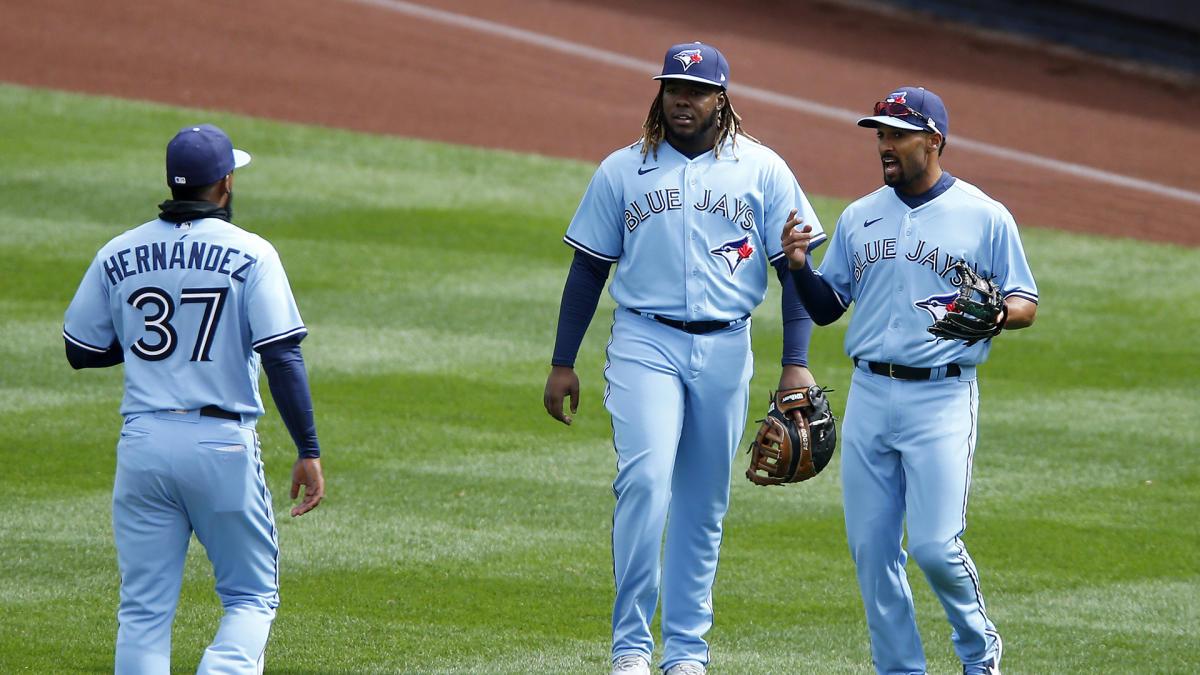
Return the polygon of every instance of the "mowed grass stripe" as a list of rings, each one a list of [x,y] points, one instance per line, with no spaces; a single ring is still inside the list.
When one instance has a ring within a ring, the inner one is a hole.
[[[235,221],[273,241],[281,253],[311,335],[304,343],[330,484],[328,502],[308,517],[280,520],[283,601],[268,653],[268,673],[451,673],[606,672],[612,587],[608,547],[615,465],[601,373],[613,303],[605,296],[580,354],[583,405],[571,429],[550,421],[540,406],[561,289],[571,254],[560,240],[594,165],[0,85],[1,150],[9,168],[0,174],[0,252],[7,265],[0,350],[0,455],[13,472],[0,503],[0,607],[13,619],[0,624],[0,672],[94,672],[110,670],[118,588],[108,505],[119,419],[120,369],[74,373],[62,359],[61,315],[94,251],[108,238],[153,216],[166,194],[161,167],[163,142],[183,124],[212,120],[255,156],[236,176]],[[1190,633],[1200,597],[1196,402],[1200,387],[1194,328],[1200,324],[1200,256],[1192,249],[1061,233],[1027,226],[1021,232],[1044,299],[1035,328],[999,337],[981,374],[981,421],[967,542],[980,570],[990,613],[1006,637],[1005,673],[1187,673],[1200,665]],[[738,461],[715,596],[717,622],[710,634],[713,673],[870,673],[866,629],[844,537],[837,462],[811,483],[774,490],[750,486]],[[193,671],[220,615],[202,549],[190,552],[173,647],[177,672]],[[758,411],[778,378],[778,287],[755,313],[756,376],[750,393]],[[915,566],[909,568],[931,672],[957,672],[942,612]],[[814,332],[810,361],[841,412],[851,369],[842,350],[846,320]],[[277,513],[286,513],[291,443],[270,402],[259,430]],[[845,202],[813,197],[828,231]]]

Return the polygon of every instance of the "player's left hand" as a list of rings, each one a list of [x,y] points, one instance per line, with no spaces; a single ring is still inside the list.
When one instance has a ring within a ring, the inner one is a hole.
[[[295,500],[300,494],[300,487],[305,486],[302,502],[291,509],[291,516],[294,517],[302,515],[317,507],[324,497],[324,479],[320,458],[298,458],[293,467],[290,497]]]
[[[787,256],[790,269],[803,269],[806,263],[808,250],[815,233],[810,225],[803,225],[803,217],[798,217],[798,209],[792,209],[789,215],[789,219],[785,223],[781,238],[783,250]]]

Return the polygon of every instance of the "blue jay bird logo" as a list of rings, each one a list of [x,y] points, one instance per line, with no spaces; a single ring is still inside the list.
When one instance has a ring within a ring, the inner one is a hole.
[[[947,307],[958,298],[959,294],[958,292],[943,294],[931,296],[914,303],[915,306],[929,313],[933,322],[943,319],[948,311]]]
[[[724,260],[728,266],[731,277],[743,261],[750,258],[753,254],[755,250],[749,243],[749,236],[745,236],[740,239],[727,242],[716,248],[711,250],[710,253]]]
[[[685,73],[691,65],[704,61],[700,49],[688,49],[677,53],[672,57],[680,62]]]

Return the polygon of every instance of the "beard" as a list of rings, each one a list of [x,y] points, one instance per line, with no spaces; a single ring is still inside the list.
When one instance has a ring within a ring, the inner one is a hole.
[[[669,122],[665,127],[666,135],[669,141],[673,140],[686,145],[697,139],[702,137],[707,134],[716,126],[719,109],[714,108],[708,117],[700,122],[692,132],[684,133],[675,132]]]
[[[895,171],[889,172],[885,163],[883,170],[883,183],[889,187],[901,189],[917,180],[924,173],[924,166],[917,167],[907,166],[899,158],[895,158]]]

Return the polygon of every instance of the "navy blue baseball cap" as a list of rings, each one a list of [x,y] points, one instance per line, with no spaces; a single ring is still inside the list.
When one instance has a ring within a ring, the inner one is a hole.
[[[938,95],[921,87],[902,87],[892,92],[886,99],[875,104],[872,116],[858,119],[858,126],[874,128],[883,125],[901,129],[939,133],[946,139],[948,132],[948,115],[944,104]]]
[[[722,53],[714,47],[698,42],[673,45],[666,53],[662,73],[652,78],[657,80],[670,79],[678,79],[699,82],[719,87],[723,89],[727,87],[729,78],[729,65]]]
[[[235,169],[250,164],[251,156],[242,150],[234,149],[228,136],[219,128],[209,123],[182,128],[166,146],[166,172],[168,185],[179,186],[198,186],[211,184],[223,178]]]

